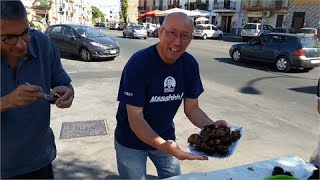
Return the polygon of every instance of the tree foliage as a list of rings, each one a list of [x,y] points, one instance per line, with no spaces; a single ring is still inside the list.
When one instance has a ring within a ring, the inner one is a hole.
[[[92,18],[95,19],[99,19],[102,21],[100,22],[105,22],[105,17],[102,11],[98,8],[94,6],[92,6]]]
[[[128,0],[121,0],[121,13],[122,13],[120,17],[122,17],[125,23],[127,23],[128,13]]]

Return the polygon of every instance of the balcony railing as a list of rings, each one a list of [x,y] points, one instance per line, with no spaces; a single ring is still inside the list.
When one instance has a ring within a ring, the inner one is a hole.
[[[247,9],[278,9],[287,8],[288,6],[289,5],[283,2],[285,1],[281,0],[267,1],[262,0],[258,0],[256,1],[242,1],[242,8]]]
[[[235,10],[236,8],[236,2],[226,1],[228,3],[222,2],[218,2],[213,4],[213,9],[215,10],[219,10],[228,9]]]

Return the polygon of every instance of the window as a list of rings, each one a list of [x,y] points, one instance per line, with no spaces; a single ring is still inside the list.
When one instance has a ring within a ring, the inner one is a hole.
[[[68,27],[64,27],[64,33],[62,33],[66,36],[74,36],[73,30],[72,29]]]
[[[53,27],[51,31],[53,34],[62,34],[62,27],[60,26],[55,26],[57,27]]]
[[[282,42],[283,44],[283,37],[281,36],[276,36],[276,35],[272,37],[270,42],[270,46],[279,46]]]

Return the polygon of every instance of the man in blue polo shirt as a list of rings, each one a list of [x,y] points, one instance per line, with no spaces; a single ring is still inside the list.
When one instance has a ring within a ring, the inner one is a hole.
[[[70,78],[62,67],[59,54],[57,50],[44,34],[36,30],[30,29],[27,18],[27,14],[23,4],[19,1],[1,1],[1,23],[1,106],[1,178],[46,179],[53,179],[53,174],[51,162],[56,158],[56,150],[53,132],[50,126],[50,101],[55,104],[58,108],[67,108],[71,106],[73,100],[74,94]]]
[[[227,126],[226,122],[222,120],[213,122],[200,108],[198,104],[198,98],[204,90],[201,81],[198,64],[194,57],[185,51],[192,40],[193,24],[189,16],[183,13],[171,13],[165,17],[163,24],[158,31],[160,42],[134,54],[127,63],[122,74],[118,95],[119,105],[116,117],[117,119],[117,125],[115,131],[115,146],[118,171],[122,179],[146,179],[146,165],[147,157],[149,157],[157,168],[159,178],[165,178],[181,174],[179,160],[207,160],[207,157],[199,156],[185,152],[180,149],[175,141],[175,126],[173,120],[176,113],[183,100],[184,104],[184,111],[189,120],[197,127],[202,128],[208,125],[215,124],[218,126]]]

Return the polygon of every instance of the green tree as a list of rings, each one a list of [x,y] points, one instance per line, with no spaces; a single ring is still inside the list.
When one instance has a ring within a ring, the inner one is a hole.
[[[122,14],[122,17],[125,23],[127,23],[128,11],[128,0],[121,0],[121,8],[122,12],[121,10]]]
[[[92,8],[92,18],[95,19],[99,19],[102,21],[100,22],[105,22],[105,17],[101,10],[98,8],[94,6],[90,7]]]

